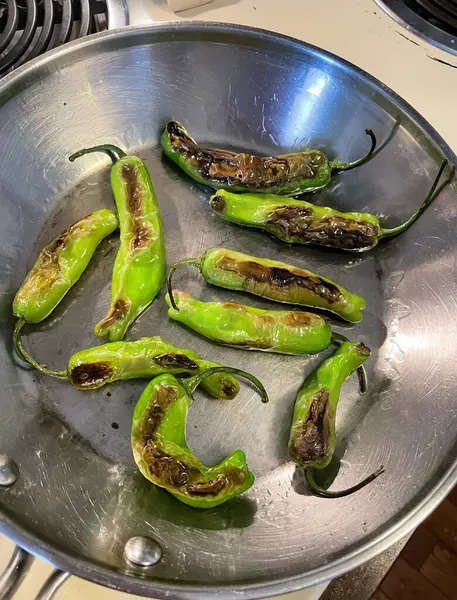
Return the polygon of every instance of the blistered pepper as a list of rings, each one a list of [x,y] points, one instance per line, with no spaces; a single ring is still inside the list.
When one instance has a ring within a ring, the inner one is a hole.
[[[219,505],[249,489],[254,482],[254,475],[249,471],[244,452],[237,450],[216,465],[209,467],[205,465],[193,454],[186,441],[186,423],[188,410],[193,401],[192,394],[200,382],[205,378],[227,368],[220,368],[206,370],[185,381],[178,381],[173,375],[167,374],[158,376],[147,385],[136,406],[133,418],[131,440],[134,459],[140,471],[149,481],[165,489],[185,504],[198,508],[209,508]],[[261,383],[251,374],[235,369],[227,369],[232,372],[247,378],[257,386],[265,403],[269,400]]]
[[[326,359],[305,381],[297,395],[289,441],[289,453],[292,460],[298,465],[306,469],[306,479],[313,490],[320,496],[333,498],[346,496],[357,491],[372,481],[384,471],[382,467],[358,484],[348,489],[334,492],[322,489],[314,480],[313,469],[323,469],[328,466],[332,459],[335,450],[336,442],[335,422],[341,387],[345,380],[365,362],[370,357],[370,350],[362,343],[353,343],[345,341],[330,358]]]
[[[205,337],[222,344],[241,348],[288,354],[317,354],[328,347],[332,340],[332,332],[327,322],[317,314],[300,311],[266,310],[233,302],[203,302],[191,297],[187,292],[174,290],[173,297],[178,309],[172,307],[169,295],[166,296],[169,317],[186,325]]]
[[[439,171],[425,200],[414,214],[405,223],[393,228],[383,228],[375,215],[359,212],[341,212],[331,208],[313,205],[307,202],[275,195],[265,195],[249,193],[239,194],[221,190],[212,196],[209,203],[215,212],[228,221],[244,226],[262,229],[282,241],[294,244],[311,244],[356,252],[360,252],[372,249],[383,239],[391,238],[404,232],[411,227],[431,203],[435,197],[435,191],[443,171],[448,161],[443,160]]]
[[[97,336],[108,336],[109,341],[118,341],[123,338],[128,327],[149,305],[160,291],[166,275],[165,247],[160,210],[146,165],[136,156],[128,156],[116,146],[102,145],[84,149],[70,156],[71,161],[91,152],[106,152],[114,162],[111,171],[111,183],[120,221],[120,246],[114,265],[112,279],[112,297],[109,312],[94,328]]]
[[[376,144],[375,134],[369,129],[364,130],[371,139],[371,147],[365,156],[353,162],[330,161],[320,150],[309,150],[272,157],[261,157],[241,152],[203,148],[192,138],[182,124],[176,121],[169,121],[161,137],[161,143],[164,153],[194,180],[217,189],[229,189],[233,191],[255,191],[259,193],[285,194],[296,195],[321,189],[329,183],[333,172],[345,171],[359,166],[365,163],[372,157]]]
[[[16,294],[13,303],[13,313],[19,319],[16,324],[14,336],[14,346],[17,353],[21,358],[36,367],[35,361],[27,354],[20,340],[21,330],[25,323],[37,323],[48,317],[75,283],[77,282],[88,265],[97,247],[102,240],[118,228],[118,219],[113,211],[105,209],[94,212],[74,223],[44,247],[34,265]]]
[[[348,291],[341,286],[323,277],[304,269],[273,260],[255,257],[223,248],[214,248],[206,251],[201,258],[184,259],[174,264],[169,270],[168,283],[168,291],[173,308],[177,309],[172,296],[172,274],[177,267],[184,264],[196,266],[209,283],[224,288],[243,291],[279,302],[323,309],[334,313],[350,322],[359,322],[363,316],[362,312],[366,302],[360,297]]]
[[[204,359],[194,351],[177,347],[159,337],[155,336],[128,342],[124,341],[108,343],[79,351],[72,355],[66,371],[56,371],[43,366],[30,356],[28,362],[38,370],[47,375],[62,379],[67,379],[77,388],[83,390],[96,389],[114,381],[141,378],[151,378],[165,373],[185,376],[196,374],[203,370],[219,366],[221,364]],[[204,379],[201,385],[214,397],[224,399],[232,399],[238,394],[240,387],[236,378],[228,373],[216,372]],[[18,343],[18,353],[26,352],[19,338]]]

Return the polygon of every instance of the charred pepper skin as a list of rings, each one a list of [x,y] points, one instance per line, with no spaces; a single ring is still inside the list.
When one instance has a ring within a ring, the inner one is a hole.
[[[219,367],[219,364],[202,358],[194,351],[176,347],[159,336],[142,338],[135,341],[124,341],[105,344],[80,351],[72,355],[68,364],[68,378],[75,387],[85,390],[96,389],[115,381],[136,378],[152,378],[162,374],[185,375],[193,375],[211,367]],[[234,376],[226,372],[217,372],[210,375],[200,383],[213,397],[225,399],[233,399],[238,393],[240,388],[239,383]]]
[[[378,218],[374,215],[362,212],[343,212],[327,207],[317,206],[304,201],[280,196],[249,193],[241,194],[220,190],[210,198],[209,204],[216,213],[226,220],[239,225],[261,229],[280,240],[292,244],[316,245],[353,252],[364,252],[372,249],[383,239],[391,238],[404,232],[410,228],[436,197],[435,192],[441,176],[448,161],[443,160],[437,175],[426,198],[414,214],[404,223],[394,228],[383,228]]]
[[[23,319],[28,323],[38,323],[48,317],[75,283],[77,282],[88,265],[97,247],[102,240],[116,230],[118,226],[118,220],[114,212],[105,208],[94,212],[74,223],[44,247],[34,265],[17,292],[13,302],[13,312],[16,317]]]
[[[120,246],[115,262],[112,279],[112,299],[108,314],[95,327],[95,335],[108,337],[109,341],[118,341],[123,338],[129,326],[150,304],[158,294],[164,282],[166,274],[166,257],[161,214],[149,173],[145,164],[136,156],[126,156],[123,151],[114,146],[106,145],[81,150],[70,157],[71,161],[86,154],[94,152],[107,152],[112,159],[111,182],[120,222]]]
[[[302,152],[286,154],[275,157],[262,157],[240,152],[203,148],[193,139],[183,125],[175,120],[167,123],[161,138],[161,143],[164,153],[192,178],[198,182],[219,189],[225,189],[242,192],[251,191],[283,195],[296,195],[321,189],[330,183],[332,173],[352,169],[365,163],[371,158],[376,146],[376,138],[369,128],[364,132],[371,137],[371,148],[364,157],[351,163],[345,163],[338,161],[331,161],[319,150],[307,150]]]
[[[168,294],[165,299],[169,307],[169,317],[186,325],[205,337],[222,344],[238,348],[297,355],[319,353],[328,347],[332,340],[332,332],[327,322],[320,316],[312,313],[300,311],[266,310],[233,302],[203,302],[191,297],[187,292],[175,290],[174,297],[179,310],[173,309]]]
[[[219,505],[249,489],[254,484],[254,476],[248,469],[245,455],[241,450],[237,450],[216,465],[209,467],[205,465],[193,454],[186,441],[186,421],[188,411],[193,401],[192,394],[201,379],[216,370],[210,369],[188,380],[180,382],[172,375],[166,374],[158,376],[149,383],[138,401],[134,412],[131,437],[133,456],[140,471],[149,481],[165,489],[183,503],[196,508],[211,508]],[[269,401],[265,391],[258,380],[249,374],[234,368],[236,374],[246,376],[260,388],[263,401]]]
[[[279,302],[317,308],[332,312],[350,322],[360,322],[363,317],[362,311],[366,302],[360,297],[348,291],[341,286],[323,277],[306,270],[279,261],[255,257],[224,248],[214,248],[206,251],[201,258],[183,259],[170,268],[168,279],[168,291],[173,308],[177,309],[172,293],[171,277],[175,269],[182,264],[190,264],[197,267],[208,282],[219,287],[234,290],[243,291]]]
[[[16,353],[22,360],[45,374],[62,379],[66,379],[66,373],[53,371],[35,361],[24,348],[21,337],[24,323],[38,323],[48,317],[72,287],[79,279],[89,263],[97,247],[102,240],[116,230],[119,224],[115,213],[105,208],[94,212],[77,221],[44,247],[37,260],[18,291],[13,302],[13,313],[18,319],[15,326],[13,337],[13,346]]]
[[[370,350],[362,343],[343,342],[333,355],[327,359],[307,378],[299,391],[296,399],[289,441],[289,454],[294,463],[306,469],[323,469],[328,466],[332,459],[336,444],[336,430],[335,425],[337,406],[340,399],[340,393],[342,385],[349,376],[366,362],[370,355]],[[368,478],[352,488],[338,492],[328,492],[319,488],[315,482],[311,471],[307,472],[307,480],[313,488],[319,495],[327,497],[341,497],[354,492],[363,487],[384,471],[382,467]]]

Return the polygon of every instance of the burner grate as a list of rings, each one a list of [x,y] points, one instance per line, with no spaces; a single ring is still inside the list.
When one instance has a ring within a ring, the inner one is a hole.
[[[457,0],[375,0],[392,18],[427,41],[446,51],[457,54]]]
[[[126,10],[119,4],[115,4],[109,0],[0,0],[0,75],[4,74],[47,51],[74,39],[80,38],[107,28],[111,20],[116,26],[128,24]],[[118,9],[118,14],[111,14],[114,9]]]
[[[457,35],[457,2],[450,0],[405,0],[405,4],[432,25],[444,31]]]

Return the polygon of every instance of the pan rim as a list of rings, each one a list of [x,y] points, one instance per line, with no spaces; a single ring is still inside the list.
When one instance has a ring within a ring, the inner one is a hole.
[[[380,534],[328,565],[323,565],[305,573],[287,577],[280,577],[263,582],[241,582],[237,584],[219,584],[197,585],[193,583],[177,583],[173,580],[141,579],[87,559],[72,555],[52,544],[39,538],[35,533],[18,524],[0,508],[0,530],[27,551],[75,575],[105,586],[136,594],[154,597],[193,600],[214,598],[215,592],[221,600],[236,598],[253,599],[293,592],[337,577],[359,566],[385,550],[412,530],[431,512],[448,493],[457,480],[457,456],[445,469],[439,481],[418,503],[407,509],[403,517]],[[258,28],[219,22],[186,21],[181,23],[163,22],[146,26],[133,26],[101,33],[72,42],[38,57],[5,77],[0,83],[0,106],[13,97],[15,88],[25,84],[30,76],[36,76],[37,72],[52,66],[58,58],[69,57],[79,61],[84,50],[99,48],[122,33],[125,39],[144,39],[144,43],[154,43],[154,34],[172,35],[191,33],[215,33],[236,35],[243,39],[258,39],[279,44],[285,49],[305,51],[333,64],[370,85],[408,115],[452,164],[457,165],[457,156],[440,135],[412,106],[380,81],[352,63],[318,47],[288,36]]]

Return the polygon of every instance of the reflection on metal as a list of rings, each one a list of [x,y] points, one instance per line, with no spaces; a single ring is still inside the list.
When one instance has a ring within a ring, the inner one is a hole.
[[[441,21],[436,18],[426,18],[425,13],[421,8],[419,2],[409,2],[407,3],[403,0],[375,0],[378,5],[397,22],[426,41],[444,50],[457,55],[457,30],[454,36],[449,25],[449,20]],[[452,4],[446,2],[446,4],[452,8]],[[457,6],[452,9],[457,13]]]
[[[127,560],[136,565],[144,567],[152,566],[158,563],[162,556],[162,548],[156,541],[150,538],[142,536],[136,536],[129,539],[125,545],[124,554]]]
[[[8,564],[4,572],[0,576],[0,600],[10,600],[14,595],[31,566],[34,559],[31,555],[21,548],[16,547]]]
[[[5,455],[0,455],[0,486],[5,487],[9,487],[15,483],[19,475],[19,471],[17,466],[13,460],[9,457]]]

